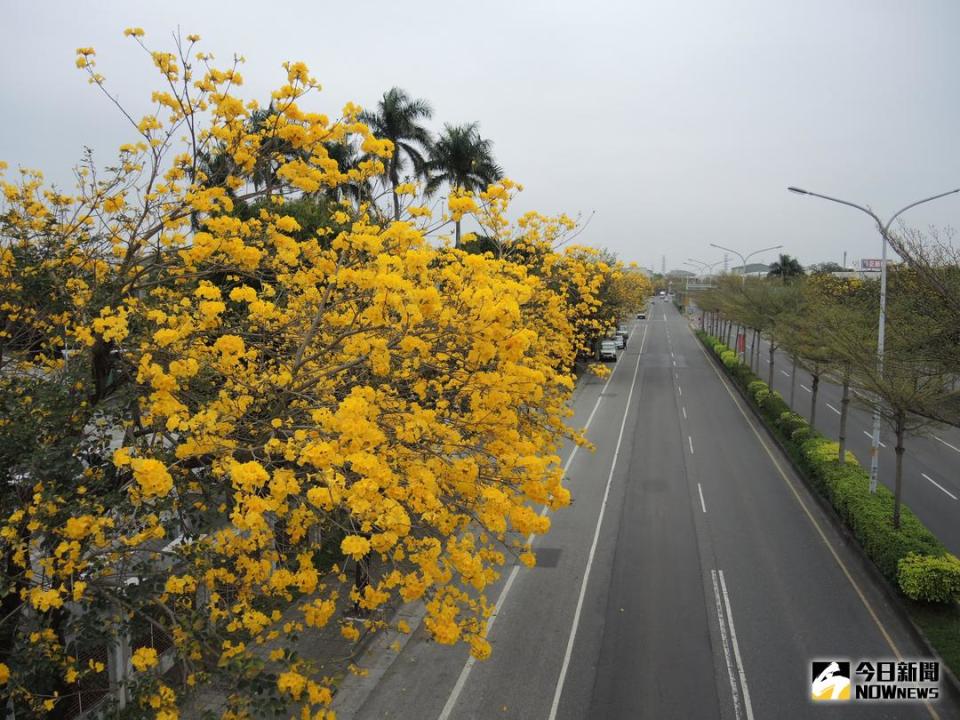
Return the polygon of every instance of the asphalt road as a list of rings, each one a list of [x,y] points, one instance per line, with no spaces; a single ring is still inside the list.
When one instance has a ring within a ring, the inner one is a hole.
[[[954,554],[960,555],[960,428],[933,424],[919,432],[906,437],[903,470],[903,500]],[[809,419],[812,407],[812,381],[810,373],[799,367],[794,379],[792,359],[779,349],[774,356],[773,386],[789,402],[794,383],[794,410]],[[848,446],[865,468],[869,468],[872,439],[872,413],[864,397],[851,393],[847,430]],[[816,426],[824,435],[836,439],[839,434],[842,387],[821,376],[817,399]],[[879,455],[879,480],[892,489],[894,484],[895,454],[895,437],[885,423],[882,427]],[[769,376],[769,344],[762,340],[759,377],[766,381]]]
[[[568,476],[575,504],[553,516],[553,530],[537,543],[539,566],[533,570],[507,571],[490,596],[500,598],[489,634],[495,653],[486,663],[468,663],[465,650],[437,646],[419,629],[374,684],[365,687],[354,711],[337,717],[446,719],[717,718],[727,719],[830,717],[911,718],[960,717],[947,699],[929,706],[909,704],[823,706],[809,702],[810,660],[918,657],[921,651],[871,578],[714,368],[678,312],[659,302],[648,320],[638,322],[610,380],[583,380],[574,398],[574,424],[588,427],[596,451],[568,454]]]

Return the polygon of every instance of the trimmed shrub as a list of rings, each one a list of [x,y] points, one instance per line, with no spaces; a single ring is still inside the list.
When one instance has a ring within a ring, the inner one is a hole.
[[[727,350],[722,352],[720,356],[722,361],[727,368],[732,369],[739,365],[739,361],[735,353],[731,350]]]
[[[809,426],[805,418],[794,412],[787,410],[779,415],[778,425],[786,437],[791,437],[794,431],[803,428],[808,428]]]
[[[761,380],[756,380],[749,383],[747,387],[748,392],[752,395],[756,396],[757,393],[762,389],[769,391],[769,387],[766,383]]]
[[[810,439],[814,438],[814,430],[808,426],[795,428],[790,434],[790,438],[794,443],[801,444]]]
[[[723,352],[727,350],[727,348],[725,344],[718,342],[713,345],[714,353],[718,356],[722,355]]]
[[[912,599],[929,602],[946,603],[960,600],[960,559],[951,554],[935,557],[926,556],[911,553],[899,560],[898,567],[898,584],[906,596]]]
[[[762,410],[769,420],[776,422],[785,412],[790,413],[789,405],[785,402],[782,396],[776,391],[772,391],[760,404]]]

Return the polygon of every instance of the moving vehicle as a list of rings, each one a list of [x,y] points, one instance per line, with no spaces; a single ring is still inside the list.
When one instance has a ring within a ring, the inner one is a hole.
[[[637,312],[636,317],[638,319],[642,319],[640,320],[646,319],[646,311],[644,310],[640,310],[642,311]]]
[[[617,341],[604,339],[606,340],[601,341],[600,350],[600,360],[611,360],[615,362],[617,361]]]

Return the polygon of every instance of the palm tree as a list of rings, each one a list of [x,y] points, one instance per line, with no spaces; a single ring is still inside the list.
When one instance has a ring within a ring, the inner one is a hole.
[[[503,171],[496,163],[492,154],[492,141],[480,138],[477,122],[457,126],[445,125],[443,131],[434,144],[427,167],[429,177],[426,187],[426,193],[431,196],[445,182],[454,190],[475,191],[483,190],[491,183],[495,182],[503,177]],[[461,224],[458,219],[455,223],[456,233],[455,246],[460,247]]]
[[[340,171],[345,174],[350,170],[357,168],[362,159],[355,144],[348,141],[327,143],[326,148],[329,157],[337,162]],[[327,193],[333,201],[339,202],[345,197],[352,199],[359,205],[365,196],[369,198],[372,194],[366,179],[356,182],[348,182],[337,186]]]
[[[780,277],[784,283],[790,278],[805,275],[804,269],[797,259],[785,254],[780,254],[778,260],[770,264],[768,273],[768,277]]]
[[[394,218],[400,220],[400,204],[396,189],[400,182],[400,173],[404,169],[407,158],[412,163],[415,176],[425,176],[427,160],[424,156],[429,152],[432,145],[432,138],[429,131],[418,122],[432,117],[432,109],[427,101],[420,99],[413,99],[403,90],[396,86],[385,92],[375,111],[362,113],[360,119],[369,126],[375,137],[391,140],[395,149],[385,171],[391,184],[394,206]]]

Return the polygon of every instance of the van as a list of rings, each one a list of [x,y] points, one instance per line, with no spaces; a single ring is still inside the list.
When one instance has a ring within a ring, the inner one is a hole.
[[[617,343],[613,340],[606,339],[601,341],[600,348],[600,360],[604,361],[607,360],[617,361]]]

